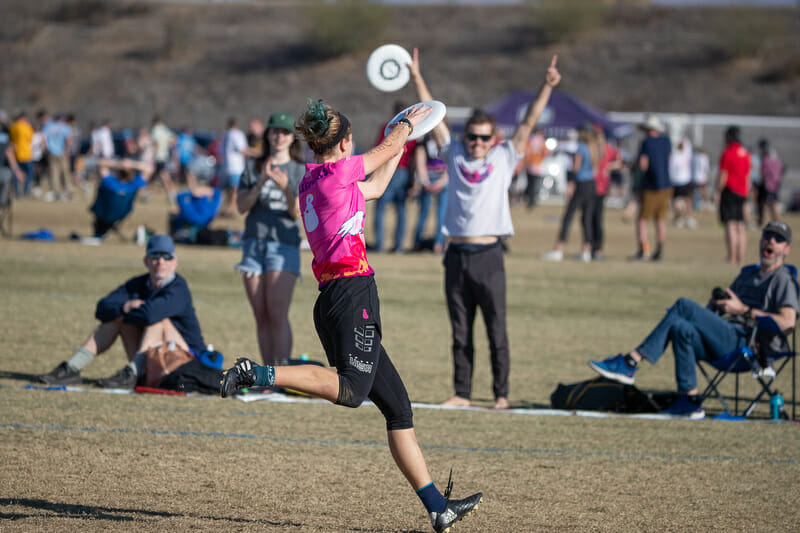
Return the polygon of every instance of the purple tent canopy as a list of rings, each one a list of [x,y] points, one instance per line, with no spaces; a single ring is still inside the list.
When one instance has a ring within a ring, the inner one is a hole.
[[[631,135],[634,131],[634,126],[628,123],[611,121],[605,113],[587,104],[567,93],[553,91],[547,106],[536,125],[544,128],[546,135],[561,138],[566,137],[567,131],[571,129],[575,129],[586,123],[596,123],[601,125],[607,137],[620,139]],[[489,105],[485,110],[497,119],[498,126],[507,135],[511,135],[516,127],[522,120],[529,104],[534,100],[536,93],[523,91],[516,91]]]

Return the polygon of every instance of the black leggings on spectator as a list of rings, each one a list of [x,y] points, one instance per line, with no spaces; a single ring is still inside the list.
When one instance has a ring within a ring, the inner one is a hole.
[[[575,191],[568,204],[564,214],[558,240],[566,243],[573,216],[580,206],[582,214],[583,242],[587,243],[591,243],[593,239],[592,216],[596,193],[594,180],[576,182]]]

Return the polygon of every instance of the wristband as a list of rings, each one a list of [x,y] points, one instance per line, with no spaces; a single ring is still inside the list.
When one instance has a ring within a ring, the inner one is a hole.
[[[409,120],[407,118],[403,117],[398,120],[396,124],[398,124],[403,123],[407,125],[409,130],[408,132],[409,136],[413,131],[413,126]]]

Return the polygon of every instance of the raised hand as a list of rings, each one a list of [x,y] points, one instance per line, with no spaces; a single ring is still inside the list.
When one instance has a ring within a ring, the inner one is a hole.
[[[545,83],[552,88],[556,86],[561,80],[561,76],[559,72],[556,67],[558,55],[554,54],[545,76]]]
[[[412,55],[412,62],[407,64],[412,78],[416,78],[420,76],[419,57],[418,48],[414,48]]]
[[[429,113],[431,113],[433,108],[427,105],[419,104],[406,111],[404,117],[411,122],[412,126],[416,127]]]

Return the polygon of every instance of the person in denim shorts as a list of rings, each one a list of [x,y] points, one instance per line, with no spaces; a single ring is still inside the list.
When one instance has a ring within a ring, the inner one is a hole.
[[[263,136],[263,152],[261,157],[248,161],[238,187],[237,208],[240,214],[246,213],[242,260],[236,267],[243,275],[244,287],[255,318],[259,348],[263,363],[271,365],[287,364],[292,348],[292,334],[288,313],[296,281],[300,274],[300,241],[298,187],[305,170],[302,160],[302,146],[293,133],[294,125],[293,119],[288,113],[276,113],[271,116]]]

